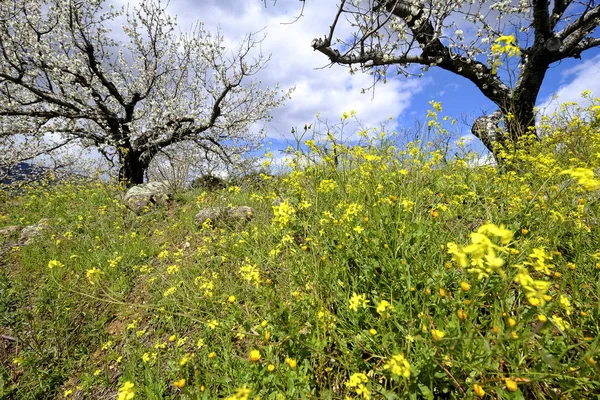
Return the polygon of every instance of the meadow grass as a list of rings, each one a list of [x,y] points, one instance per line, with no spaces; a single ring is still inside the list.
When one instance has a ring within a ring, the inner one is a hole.
[[[11,399],[71,398],[76,399],[279,399],[588,398],[600,394],[599,319],[600,271],[599,182],[593,175],[600,162],[597,102],[571,116],[565,107],[555,119],[542,119],[540,129],[545,138],[525,152],[520,148],[506,149],[507,170],[474,165],[467,157],[453,157],[416,142],[403,149],[381,144],[383,131],[370,134],[380,145],[347,147],[333,143],[307,142],[308,150],[292,156],[289,173],[279,176],[262,175],[260,185],[232,186],[211,193],[200,189],[177,193],[168,206],[149,208],[137,217],[122,205],[123,189],[111,184],[74,181],[40,185],[0,204],[0,226],[33,224],[48,217],[50,227],[32,244],[14,248],[3,255],[0,270],[0,332],[17,340],[4,343],[0,373],[0,397]],[[245,226],[206,223],[195,227],[194,216],[201,207],[248,205],[254,208],[254,219]],[[429,115],[436,126],[438,108]]]

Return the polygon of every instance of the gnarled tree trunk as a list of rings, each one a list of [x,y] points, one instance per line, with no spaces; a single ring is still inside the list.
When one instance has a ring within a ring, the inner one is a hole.
[[[144,181],[144,177],[145,173],[148,168],[148,164],[142,160],[142,152],[137,151],[137,152],[130,149],[121,150],[120,161],[121,166],[118,179],[128,187],[135,185],[142,184]]]

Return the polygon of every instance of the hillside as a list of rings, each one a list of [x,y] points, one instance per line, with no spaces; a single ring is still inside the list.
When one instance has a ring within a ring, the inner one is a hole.
[[[46,217],[49,225],[32,244],[10,247],[10,237],[5,239],[0,275],[1,397],[11,399],[71,398],[76,399],[229,399],[566,398],[588,398],[600,394],[599,362],[600,271],[599,182],[593,175],[599,165],[600,135],[593,123],[570,119],[549,134],[526,153],[518,149],[507,150],[508,169],[474,165],[468,157],[451,157],[417,142],[402,150],[384,142],[385,133],[375,132],[372,146],[336,147],[338,165],[320,145],[309,142],[307,152],[296,152],[286,176],[261,175],[261,181],[212,191],[197,189],[175,193],[168,205],[149,207],[137,216],[123,205],[124,190],[113,184],[70,181],[36,186],[26,193],[0,204],[0,227],[31,225]],[[253,219],[246,223],[196,223],[193,219],[201,208],[241,206],[253,207]]]

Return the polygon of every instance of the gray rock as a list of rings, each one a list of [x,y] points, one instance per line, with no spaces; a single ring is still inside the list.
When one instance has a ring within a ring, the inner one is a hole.
[[[32,244],[36,237],[42,234],[42,233],[48,226],[48,219],[44,218],[37,222],[37,224],[24,227],[21,231],[19,242],[20,244],[25,245]]]
[[[272,202],[272,206],[278,206],[285,202],[285,199],[283,197],[279,196],[277,196]]]
[[[244,225],[253,218],[254,210],[248,206],[239,206],[237,207],[215,207],[203,209],[198,212],[195,217],[195,224],[200,228],[209,218],[213,224],[218,224],[223,223],[229,225]]]
[[[16,232],[20,232],[23,228],[19,226],[5,226],[7,227],[0,228],[0,238],[4,239],[11,236]]]
[[[150,204],[165,205],[167,202],[171,193],[171,188],[167,181],[159,181],[155,182],[152,182],[131,187],[126,193],[124,197],[124,201],[126,206],[135,213],[139,213],[142,209]]]

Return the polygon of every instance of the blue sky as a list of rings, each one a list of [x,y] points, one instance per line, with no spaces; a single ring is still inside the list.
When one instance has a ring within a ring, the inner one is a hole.
[[[386,85],[378,84],[374,92],[361,93],[361,89],[372,85],[372,77],[359,73],[350,76],[347,68],[335,65],[328,68],[328,59],[311,48],[311,41],[328,33],[339,2],[333,0],[307,1],[303,17],[289,25],[300,11],[302,3],[297,0],[278,0],[275,6],[268,0],[269,7],[261,0],[171,0],[168,11],[177,16],[180,28],[184,31],[197,21],[203,21],[207,30],[219,29],[230,45],[240,42],[246,33],[261,31],[267,35],[261,47],[263,52],[272,56],[267,69],[261,72],[258,77],[266,85],[273,86],[278,83],[282,88],[297,87],[291,99],[282,107],[273,111],[273,120],[262,124],[267,131],[267,141],[272,142],[274,149],[283,147],[292,138],[291,127],[301,128],[304,124],[313,122],[317,113],[331,124],[337,122],[344,111],[355,110],[365,126],[375,126],[392,116],[398,128],[415,126],[415,121],[424,121],[430,100],[442,101],[444,115],[449,115],[458,119],[472,120],[484,112],[493,112],[496,108],[469,81],[438,68],[432,68],[421,78],[392,77]],[[590,89],[596,95],[600,95],[600,51],[592,50],[582,54],[582,60],[569,59],[553,65],[547,74],[538,102],[549,110],[566,100],[576,100],[584,89]],[[457,135],[470,134],[470,126],[459,124]],[[348,35],[352,30],[348,27],[340,26],[339,35]],[[136,1],[117,0],[117,3],[135,5]],[[558,93],[560,98],[550,103],[551,96]]]

